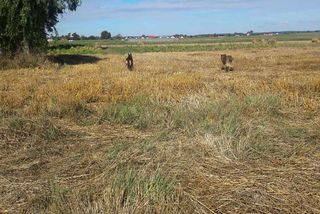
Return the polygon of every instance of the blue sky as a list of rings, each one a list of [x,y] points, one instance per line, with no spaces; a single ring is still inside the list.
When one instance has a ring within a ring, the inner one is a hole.
[[[320,30],[320,0],[214,0],[82,0],[82,5],[78,8],[76,12],[69,12],[63,16],[57,26],[60,35],[77,32],[80,35],[100,35],[101,31],[105,30],[109,31],[113,35],[120,33],[124,36],[130,35],[134,36],[149,35],[170,35],[178,33],[190,35],[209,33],[223,33],[246,32],[252,30],[256,32],[298,30]]]

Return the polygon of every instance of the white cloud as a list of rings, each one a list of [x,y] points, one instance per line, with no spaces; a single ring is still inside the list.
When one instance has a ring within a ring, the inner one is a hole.
[[[285,24],[286,25],[290,23],[288,20],[286,20],[279,23],[281,24]]]
[[[114,5],[115,1],[109,1],[105,2],[97,0],[87,2],[83,0],[83,4],[78,8],[77,12],[68,14],[66,16],[67,18],[76,19],[86,19],[109,18],[138,17],[144,17],[145,15],[160,16],[165,16],[169,14],[184,13],[207,13],[219,11],[228,11],[240,9],[250,9],[262,6],[265,2],[269,2],[272,0],[196,0],[161,0],[153,1],[149,0],[137,3],[115,4]]]

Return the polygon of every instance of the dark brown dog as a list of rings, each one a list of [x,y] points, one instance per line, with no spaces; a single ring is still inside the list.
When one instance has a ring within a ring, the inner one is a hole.
[[[127,68],[131,71],[133,67],[133,60],[132,53],[129,53],[127,59],[126,57],[126,62]]]

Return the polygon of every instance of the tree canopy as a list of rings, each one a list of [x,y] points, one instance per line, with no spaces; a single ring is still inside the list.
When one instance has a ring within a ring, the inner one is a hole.
[[[56,31],[55,26],[58,22],[58,17],[68,10],[71,11],[75,11],[77,7],[81,4],[81,0],[0,0],[0,45],[2,51],[14,53],[19,50],[24,52],[35,51],[43,51],[47,45],[47,34]]]
[[[110,39],[111,37],[111,33],[107,31],[102,31],[101,34],[101,39]]]
[[[75,40],[80,40],[81,38],[76,32],[72,34],[72,39]]]

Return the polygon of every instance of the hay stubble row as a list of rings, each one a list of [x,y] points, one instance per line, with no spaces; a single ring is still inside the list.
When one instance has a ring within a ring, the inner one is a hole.
[[[106,59],[95,64],[68,66],[57,70],[53,69],[27,69],[16,71],[3,71],[0,80],[0,103],[7,107],[15,109],[22,109],[29,114],[36,114],[56,106],[88,103],[122,101],[129,99],[135,95],[142,94],[161,100],[179,99],[189,94],[200,93],[215,99],[234,94],[242,97],[264,93],[281,95],[284,99],[283,105],[299,105],[313,109],[319,109],[319,103],[320,77],[318,76],[320,60],[316,47],[305,50],[285,48],[281,49],[271,49],[262,51],[233,51],[232,54],[236,60],[235,73],[225,74],[220,71],[220,53],[209,52],[189,53],[159,53],[135,54],[136,63],[134,73],[125,69],[122,56],[110,55]]]

